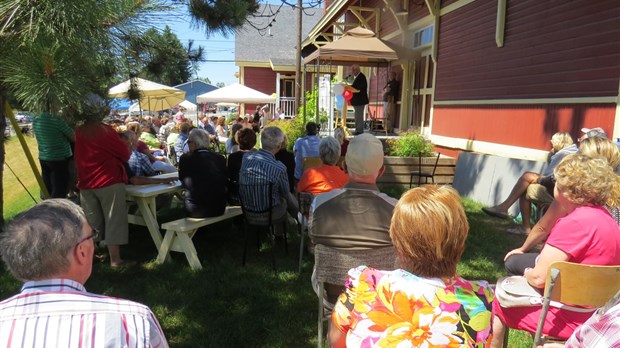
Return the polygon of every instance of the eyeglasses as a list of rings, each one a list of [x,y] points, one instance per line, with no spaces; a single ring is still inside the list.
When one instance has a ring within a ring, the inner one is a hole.
[[[87,240],[92,239],[97,239],[99,235],[99,233],[98,231],[93,229],[91,235],[82,239],[76,243],[76,246],[82,243]]]

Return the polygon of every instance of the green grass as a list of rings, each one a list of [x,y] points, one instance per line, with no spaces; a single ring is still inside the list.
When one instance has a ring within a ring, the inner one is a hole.
[[[34,176],[23,149],[16,136],[12,136],[9,140],[5,142],[5,162],[3,180],[4,220],[8,220],[18,213],[33,206],[35,203],[19,181],[23,183],[34,198],[38,200],[39,194],[39,189]],[[38,151],[35,138],[26,136],[25,138],[33,157],[38,166]],[[7,165],[14,171],[10,171]]]
[[[277,272],[271,270],[271,248],[257,251],[254,240],[250,240],[247,266],[241,267],[243,244],[243,229],[229,220],[200,230],[193,239],[204,269],[200,271],[191,271],[183,254],[172,253],[173,262],[162,265],[154,263],[157,253],[146,228],[131,225],[129,245],[123,247],[123,257],[140,261],[140,267],[122,270],[112,270],[107,264],[95,262],[92,275],[85,286],[89,291],[133,300],[147,304],[156,314],[172,347],[316,347],[316,329],[317,299],[309,284],[314,259],[306,254],[301,274],[297,274],[299,238],[291,229],[289,243],[289,254],[285,255],[282,243],[276,246]],[[480,205],[468,199],[463,199],[470,222],[471,228],[463,258],[458,267],[458,273],[468,279],[483,279],[493,282],[503,274],[502,258],[507,251],[519,245],[524,238],[500,232],[508,224],[480,213]],[[0,300],[17,293],[21,284],[10,276],[1,265],[0,270]],[[531,347],[531,338],[524,332],[511,330],[509,347]],[[404,187],[381,187],[386,192],[397,198],[405,191]],[[168,213],[169,219],[175,214]]]

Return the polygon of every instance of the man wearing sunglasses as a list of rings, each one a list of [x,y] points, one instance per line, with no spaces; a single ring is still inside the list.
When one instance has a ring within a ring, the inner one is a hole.
[[[168,347],[167,341],[155,316],[147,306],[126,300],[88,293],[83,285],[91,275],[94,246],[93,240],[98,236],[87,223],[83,210],[77,205],[66,199],[49,199],[18,215],[9,223],[4,233],[0,233],[0,254],[7,268],[14,277],[24,282],[20,293],[0,303],[0,346],[23,347],[67,347],[90,346],[121,347]]]

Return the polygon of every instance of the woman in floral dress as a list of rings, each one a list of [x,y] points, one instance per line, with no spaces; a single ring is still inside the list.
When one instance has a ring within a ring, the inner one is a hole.
[[[395,208],[391,223],[390,234],[401,268],[394,271],[382,271],[363,266],[350,270],[345,292],[340,297],[333,311],[329,339],[332,347],[484,347],[491,339],[491,305],[494,298],[493,292],[486,281],[468,281],[456,275],[456,268],[464,249],[469,227],[458,193],[452,188],[429,185],[413,189],[404,194]]]

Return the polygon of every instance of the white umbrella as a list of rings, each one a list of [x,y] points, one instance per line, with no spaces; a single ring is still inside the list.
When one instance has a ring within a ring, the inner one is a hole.
[[[172,108],[185,99],[185,91],[172,87],[160,84],[140,78],[134,78],[123,82],[111,88],[108,93],[109,97],[116,98],[128,98],[127,94],[133,82],[141,94],[140,104],[141,108],[146,110],[155,111]]]
[[[197,96],[197,103],[219,102],[240,103],[260,104],[258,103],[274,103],[275,99],[274,97],[240,84],[233,84],[228,86],[220,88],[210,92],[203,94]]]

